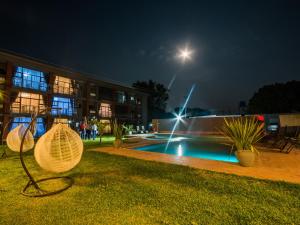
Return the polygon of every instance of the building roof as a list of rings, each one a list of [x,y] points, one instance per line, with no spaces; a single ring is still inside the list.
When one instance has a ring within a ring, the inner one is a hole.
[[[63,76],[67,76],[74,79],[89,82],[93,84],[98,84],[107,87],[113,88],[117,87],[125,91],[130,91],[137,92],[140,94],[146,95],[148,94],[137,89],[123,83],[107,78],[101,74],[102,75],[88,73],[74,70],[70,68],[52,63],[25,55],[17,53],[4,49],[0,49],[0,59],[2,58],[13,63],[18,64],[21,66],[27,66],[33,69],[37,69],[46,72],[52,72],[56,74],[60,74]]]

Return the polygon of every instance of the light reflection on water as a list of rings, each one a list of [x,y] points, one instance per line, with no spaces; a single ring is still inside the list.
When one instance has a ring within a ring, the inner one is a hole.
[[[183,154],[183,149],[181,144],[179,144],[177,150],[177,156],[182,156]]]

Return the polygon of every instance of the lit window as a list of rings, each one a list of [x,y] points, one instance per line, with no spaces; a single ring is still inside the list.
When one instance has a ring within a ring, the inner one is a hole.
[[[45,125],[44,123],[44,119],[39,117],[39,118],[36,119],[36,127],[35,131],[36,131],[34,135],[35,137],[39,137],[43,135],[46,131]],[[23,124],[27,127],[31,121],[31,118],[29,117],[14,117],[11,126],[11,130],[17,127],[18,125]]]
[[[45,106],[43,98],[43,96],[39,94],[30,93],[24,92],[20,92],[15,100],[12,104],[11,107],[11,111],[14,113],[34,113],[32,112],[40,113],[45,110]]]
[[[73,113],[74,109],[73,105],[74,105],[72,100],[70,99],[72,98],[54,97],[53,96],[52,109],[52,115],[66,115],[71,116]]]
[[[117,92],[117,102],[123,104],[126,102],[126,96],[124,92]]]
[[[72,80],[69,78],[64,77],[60,76],[56,76],[55,79],[53,88],[53,92],[55,93],[68,94],[72,94],[74,93],[74,89],[72,84]]]
[[[21,87],[26,88],[44,91],[48,90],[47,89],[47,84],[45,78],[45,74],[42,72],[22,67],[16,67],[16,71],[13,77],[13,85],[17,87]]]
[[[109,118],[112,117],[112,113],[110,104],[105,103],[101,103],[100,107],[99,112],[100,117],[105,117]]]

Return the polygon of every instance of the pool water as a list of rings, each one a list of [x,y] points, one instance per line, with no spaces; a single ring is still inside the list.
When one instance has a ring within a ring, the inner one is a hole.
[[[152,136],[145,137],[145,139],[150,140],[161,140],[159,141],[163,140],[165,141],[169,140],[170,136],[170,134],[156,134],[154,135],[150,135]],[[190,137],[186,135],[185,136],[181,135],[176,135],[174,134],[170,140],[171,141],[179,141],[187,139],[191,138]]]
[[[169,143],[168,147],[166,148],[167,143],[157,144],[134,148],[136,150],[137,150],[162,153],[180,156],[185,156],[213,160],[223,161],[236,163],[239,161],[234,154],[230,154],[230,147],[225,145],[221,143],[217,139],[211,138],[186,138],[184,139],[178,139],[178,141],[175,140]]]

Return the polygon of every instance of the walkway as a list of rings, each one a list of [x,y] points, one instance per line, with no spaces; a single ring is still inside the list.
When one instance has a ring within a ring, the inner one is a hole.
[[[255,167],[243,167],[237,164],[219,161],[209,160],[187,157],[181,157],[167,154],[150,152],[141,151],[124,148],[102,147],[95,149],[91,150],[112,154],[135,158],[145,160],[176,164],[188,166],[199,169],[202,169],[238,175],[278,181],[283,181],[300,184],[300,150],[295,150],[288,154],[267,150],[262,150],[258,159]]]

